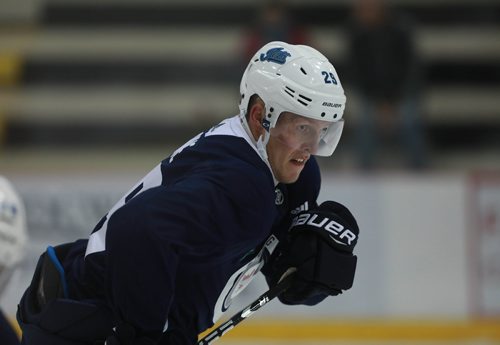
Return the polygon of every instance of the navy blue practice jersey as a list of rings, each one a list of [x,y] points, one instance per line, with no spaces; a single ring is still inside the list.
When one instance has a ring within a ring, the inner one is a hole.
[[[191,340],[212,325],[230,305],[233,298],[244,289],[274,251],[279,250],[279,242],[288,229],[293,215],[302,210],[315,206],[320,186],[320,176],[316,160],[310,158],[296,183],[287,185],[276,184],[268,164],[262,159],[237,116],[225,120],[216,126],[190,140],[157,166],[132,188],[99,222],[88,240],[76,241],[74,251],[63,263],[67,273],[71,298],[93,301],[110,307],[117,322],[125,322],[132,325],[145,335],[157,338],[164,332],[179,334]]]

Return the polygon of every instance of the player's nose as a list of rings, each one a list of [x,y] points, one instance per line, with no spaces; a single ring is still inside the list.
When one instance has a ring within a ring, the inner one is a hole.
[[[302,148],[301,146],[302,151],[306,152],[310,155],[315,155],[317,152],[319,144],[318,140],[308,140],[308,141],[303,143]]]

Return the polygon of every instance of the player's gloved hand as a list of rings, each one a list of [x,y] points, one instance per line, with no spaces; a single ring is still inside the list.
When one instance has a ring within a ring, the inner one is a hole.
[[[291,286],[278,297],[282,303],[290,305],[300,304],[313,305],[318,303],[330,295],[337,295],[352,287],[356,268],[357,257],[352,253],[358,238],[359,230],[356,220],[349,210],[341,204],[333,201],[326,201],[315,209],[303,212],[297,215],[292,224],[282,253],[273,264],[273,275],[267,279],[271,284],[275,284],[294,267],[296,271]]]

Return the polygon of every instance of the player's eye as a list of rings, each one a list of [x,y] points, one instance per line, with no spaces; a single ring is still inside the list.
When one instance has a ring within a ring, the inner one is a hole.
[[[299,132],[303,133],[307,133],[310,129],[308,125],[298,125],[297,128]]]

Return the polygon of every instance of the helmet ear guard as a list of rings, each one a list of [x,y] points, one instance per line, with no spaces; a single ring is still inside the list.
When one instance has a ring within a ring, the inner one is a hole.
[[[328,156],[333,153],[340,139],[343,126],[342,118],[345,106],[346,98],[338,76],[333,66],[326,57],[313,48],[302,45],[294,45],[275,41],[267,44],[256,53],[250,62],[245,71],[240,84],[241,99],[240,106],[240,116],[245,116],[250,99],[253,94],[257,94],[263,101],[266,107],[266,114],[262,123],[263,127],[268,131],[275,126],[280,115],[284,112],[289,112],[309,118],[332,123],[319,144],[317,155]]]

